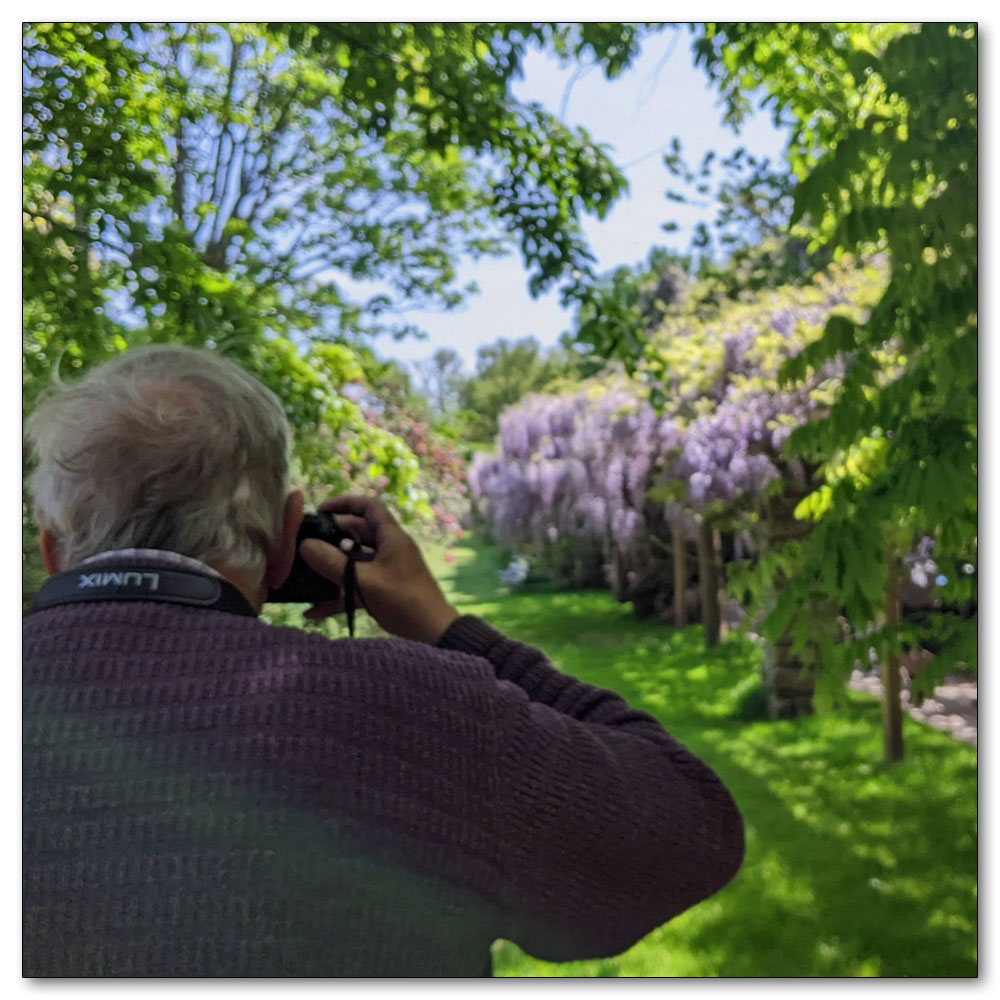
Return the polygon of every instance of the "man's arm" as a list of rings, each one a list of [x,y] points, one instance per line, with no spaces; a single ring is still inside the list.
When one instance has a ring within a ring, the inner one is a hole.
[[[501,794],[494,804],[498,859],[503,869],[497,895],[510,927],[506,935],[540,958],[558,961],[618,954],[658,926],[724,887],[739,870],[744,850],[742,818],[728,790],[706,765],[671,737],[654,717],[633,709],[617,695],[561,674],[541,652],[503,636],[481,619],[461,615],[446,600],[413,541],[377,499],[341,496],[322,505],[375,550],[375,559],[357,565],[357,576],[366,608],[386,630],[398,636],[481,657],[491,664],[498,683],[490,693],[497,734],[495,767],[499,770]],[[300,550],[313,569],[340,584],[347,556],[325,543],[310,539]],[[341,610],[334,605],[313,609],[317,616]]]
[[[624,951],[656,927],[720,890],[737,874],[744,855],[743,820],[729,792],[712,770],[671,737],[653,717],[630,708],[620,697],[558,672],[541,652],[507,638],[476,617],[466,616],[452,624],[438,645],[484,657],[493,665],[498,681],[497,716],[501,734],[500,759],[502,797],[497,804],[498,844],[504,875],[498,896],[510,922],[509,937],[537,957],[554,961],[613,955]]]

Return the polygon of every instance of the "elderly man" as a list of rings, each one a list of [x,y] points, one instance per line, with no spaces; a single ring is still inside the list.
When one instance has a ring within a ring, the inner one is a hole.
[[[645,713],[554,668],[545,656],[449,605],[412,540],[378,500],[342,496],[323,505],[374,550],[373,560],[356,564],[358,587],[369,612],[395,639],[338,640],[263,624],[256,613],[293,567],[304,499],[288,485],[289,428],[279,400],[241,369],[211,352],[161,345],[133,350],[58,388],[38,405],[26,429],[38,463],[30,485],[52,592],[24,622],[24,974],[29,977],[488,976],[492,941],[506,937],[539,958],[556,961],[614,955],[728,883],[740,867],[744,848],[741,815],[719,778]],[[304,541],[300,556],[327,579],[342,583],[347,556],[329,544]],[[74,599],[57,581],[100,587],[131,574],[148,585]],[[184,599],[199,588],[218,596],[212,601]]]

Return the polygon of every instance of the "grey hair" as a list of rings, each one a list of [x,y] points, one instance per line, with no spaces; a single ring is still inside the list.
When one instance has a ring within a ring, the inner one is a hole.
[[[163,548],[239,572],[263,574],[267,553],[279,536],[288,484],[291,429],[278,397],[240,367],[213,352],[174,345],[139,346],[90,370],[81,379],[49,388],[26,422],[24,434],[38,464],[29,482],[36,523],[56,536],[63,570],[99,552],[123,548]]]

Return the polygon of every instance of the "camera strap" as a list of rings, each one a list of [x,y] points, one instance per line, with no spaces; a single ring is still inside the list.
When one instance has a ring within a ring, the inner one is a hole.
[[[154,564],[133,564],[127,565],[103,564],[96,568],[82,567],[52,576],[42,586],[31,608],[31,613],[62,604],[99,601],[155,601],[207,608],[257,618],[257,613],[243,594],[227,580],[194,571],[170,569]],[[353,638],[355,611],[358,601],[364,604],[357,581],[356,561],[349,552],[343,580],[344,607],[349,635]]]
[[[161,565],[149,564],[126,565],[104,564],[97,567],[82,567],[53,576],[42,586],[32,606],[32,613],[57,605],[97,601],[157,601],[218,610],[249,617],[258,617],[247,599],[234,585],[223,579],[188,570],[166,569]]]
[[[357,578],[357,571],[355,551],[347,552],[347,562],[345,568],[343,580],[344,609],[349,636],[354,637],[354,619],[356,604],[359,599],[364,606]]]

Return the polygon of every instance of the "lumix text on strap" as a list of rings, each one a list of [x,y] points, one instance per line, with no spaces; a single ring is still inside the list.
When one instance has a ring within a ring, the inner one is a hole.
[[[31,610],[37,611],[61,604],[98,601],[156,601],[219,610],[255,618],[257,613],[247,599],[234,585],[223,579],[193,571],[168,568],[157,564],[135,564],[119,565],[106,563],[99,566],[83,566],[55,575],[43,584]]]
[[[257,613],[244,595],[227,580],[190,570],[167,568],[159,564],[121,564],[105,563],[99,566],[83,566],[53,576],[43,584],[32,606],[32,612],[63,604],[100,601],[157,601],[211,609],[257,618]],[[349,635],[354,636],[354,613],[360,598],[356,575],[356,560],[350,551],[344,578],[343,595]]]

